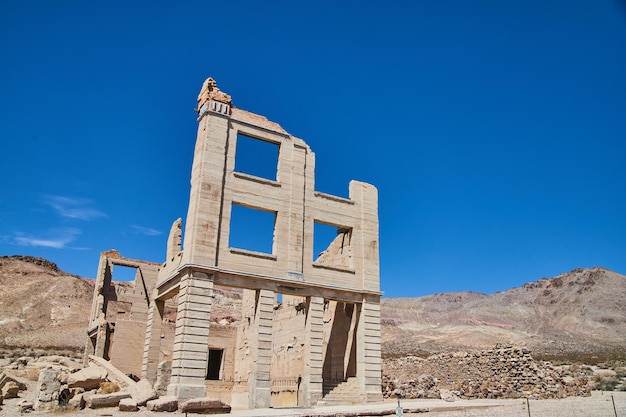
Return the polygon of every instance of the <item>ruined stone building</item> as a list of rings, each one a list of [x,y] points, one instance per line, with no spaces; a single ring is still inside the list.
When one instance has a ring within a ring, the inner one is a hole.
[[[175,220],[169,235],[165,260],[161,265],[124,258],[114,251],[101,253],[86,352],[106,358],[123,371],[152,380],[162,392],[183,399],[208,396],[219,399],[237,409],[376,401],[381,400],[380,294],[377,190],[372,185],[351,180],[348,199],[314,191],[315,155],[307,144],[264,117],[233,107],[230,96],[219,90],[212,78],[206,80],[198,98],[198,130],[191,175],[190,201],[185,222]],[[231,225],[239,211],[263,214],[273,219],[269,249],[262,251],[239,247],[230,239]],[[267,177],[240,170],[236,161],[239,147],[248,140],[276,148],[276,173]],[[322,255],[314,256],[314,232],[318,224],[336,227],[337,235]],[[135,269],[135,281],[125,286],[115,281],[115,270],[122,267]]]

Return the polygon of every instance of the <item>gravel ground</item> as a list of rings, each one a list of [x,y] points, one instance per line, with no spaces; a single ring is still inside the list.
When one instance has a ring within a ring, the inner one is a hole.
[[[557,400],[533,400],[527,401],[522,399],[512,400],[464,400],[452,403],[439,400],[419,400],[403,401],[404,416],[461,417],[465,416],[476,417],[620,417],[626,417],[626,392],[593,392],[592,397],[573,397]],[[359,416],[388,415],[396,404],[389,402],[383,405],[376,404],[357,406],[331,407],[320,407],[305,409],[273,409],[234,411],[231,416],[247,417],[282,416]],[[145,417],[150,416],[154,417],[155,413],[143,410],[133,413],[119,411],[114,407],[92,410],[42,412],[38,411],[30,412],[31,416],[52,417]],[[17,410],[17,403],[22,399],[7,399],[1,407],[0,416],[13,417],[24,417]],[[163,414],[174,416],[183,414],[176,412]],[[418,409],[429,412],[409,412]],[[375,413],[387,409],[387,413]]]

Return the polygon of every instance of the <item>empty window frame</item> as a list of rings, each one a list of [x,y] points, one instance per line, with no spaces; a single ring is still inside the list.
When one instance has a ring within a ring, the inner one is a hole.
[[[277,180],[278,161],[280,146],[276,143],[238,133],[235,158],[235,171],[275,181]]]
[[[112,280],[122,282],[131,282],[135,281],[137,273],[137,268],[133,267],[129,267],[115,264],[114,263],[112,273]]]
[[[276,217],[276,212],[262,210],[233,203],[231,211],[229,242],[229,247],[270,254],[274,254],[274,240]]]
[[[206,379],[209,380],[221,380],[221,372],[223,357],[223,349],[211,349],[210,347],[208,354],[208,361]]]
[[[333,225],[317,221],[315,221],[313,233],[313,248],[314,252],[313,257],[314,262],[330,266],[341,268],[352,268],[352,255],[351,246],[352,232],[351,228]]]

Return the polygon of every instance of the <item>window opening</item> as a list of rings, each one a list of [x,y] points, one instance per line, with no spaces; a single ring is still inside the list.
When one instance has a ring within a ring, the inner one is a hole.
[[[206,380],[220,380],[221,369],[223,354],[223,349],[209,349],[209,353],[207,371]]]
[[[248,207],[233,203],[231,213],[230,231],[229,240],[229,247],[242,249],[270,254],[273,254],[274,236],[276,213]]]
[[[137,272],[137,268],[118,265],[114,265],[112,273],[112,280],[116,281],[125,282],[131,282],[135,280]]]
[[[275,181],[277,178],[278,160],[280,145],[275,143],[238,133],[237,138],[235,161],[235,171],[240,172]]]

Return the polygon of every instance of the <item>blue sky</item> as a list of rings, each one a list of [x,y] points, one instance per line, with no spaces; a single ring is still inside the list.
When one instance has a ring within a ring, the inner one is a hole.
[[[266,116],[309,143],[317,157],[316,190],[346,196],[351,178],[369,182],[379,189],[381,284],[387,296],[415,296],[441,292],[470,290],[491,293],[577,268],[599,265],[626,274],[626,1],[458,1],[450,0],[399,2],[220,2],[16,1],[0,1],[0,131],[2,155],[0,166],[0,255],[24,254],[48,258],[68,272],[95,277],[100,252],[113,248],[130,258],[162,262],[171,221],[186,215],[191,161],[197,124],[193,107],[204,78],[212,76],[238,107]]]

